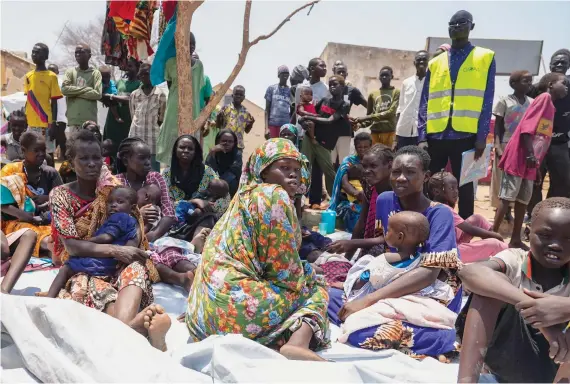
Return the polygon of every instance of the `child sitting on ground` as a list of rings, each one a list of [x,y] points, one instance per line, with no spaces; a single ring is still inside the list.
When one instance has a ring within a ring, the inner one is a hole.
[[[118,186],[109,194],[107,202],[107,210],[108,218],[88,241],[99,244],[104,244],[125,245],[137,247],[140,245],[142,237],[138,221],[133,214],[137,208],[137,193],[131,188],[122,186]],[[61,290],[72,276],[78,273],[85,273],[91,276],[112,276],[117,272],[118,260],[111,258],[73,257],[73,255],[59,271],[48,291],[48,297],[56,298]]]
[[[475,214],[464,220],[456,213],[454,209],[458,199],[458,183],[456,178],[450,173],[442,170],[431,177],[428,183],[429,195],[432,200],[449,206],[453,215],[458,248],[463,262],[468,263],[477,261],[486,260],[490,257],[495,255],[508,247],[500,234],[491,231],[492,225],[481,215]],[[482,240],[471,242],[474,236],[482,239]]]
[[[221,179],[211,180],[205,193],[201,194],[195,199],[188,201],[181,201],[176,208],[176,216],[179,222],[182,223],[187,222],[193,218],[199,216],[209,210],[208,206],[204,205],[204,202],[208,203],[212,207],[217,200],[227,197],[229,190],[229,186],[227,182]]]
[[[464,266],[458,273],[465,288],[474,293],[463,310],[467,315],[463,330],[458,322],[458,333],[463,339],[459,367],[458,382],[478,382],[483,366],[493,377],[491,382],[567,382],[570,377],[570,355],[567,351],[567,346],[570,341],[568,326],[570,319],[570,285],[568,280],[570,265],[570,241],[568,236],[570,225],[570,199],[559,197],[547,199],[537,204],[531,215],[530,251],[519,249],[508,249],[487,261]]]
[[[422,257],[419,252],[419,248],[429,237],[430,226],[426,217],[419,213],[411,211],[403,211],[395,214],[389,218],[387,230],[385,234],[385,243],[397,252],[385,252],[377,257],[366,255],[359,259],[349,272],[343,287],[348,301],[352,301],[384,287],[405,273],[420,266]],[[454,293],[450,286],[442,281],[438,280],[433,284],[419,291],[416,295],[432,297],[445,302],[450,301],[454,298]]]
[[[312,88],[308,86],[305,86],[300,89],[300,104],[297,108],[297,115],[300,117],[304,117],[308,116],[319,117],[316,110],[315,105],[313,102],[313,93]],[[308,127],[307,134],[313,143],[316,144],[314,129],[314,124],[310,124]]]
[[[521,231],[526,208],[532,196],[533,190],[533,183],[541,181],[540,166],[549,148],[553,133],[553,123],[555,112],[554,101],[565,98],[568,92],[565,75],[553,72],[542,77],[538,85],[538,89],[542,92],[527,109],[505,148],[498,167],[503,170],[499,194],[500,202],[495,214],[493,231],[497,232],[509,206],[513,201],[515,205],[515,210],[513,230],[509,247],[528,249],[521,239]]]

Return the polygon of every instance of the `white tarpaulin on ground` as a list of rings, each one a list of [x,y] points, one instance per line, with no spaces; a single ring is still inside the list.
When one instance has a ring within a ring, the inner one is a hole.
[[[446,365],[430,358],[418,361],[393,350],[374,352],[333,342],[331,348],[321,353],[324,358],[336,361],[329,363],[289,361],[274,351],[239,335],[215,336],[199,343],[188,343],[189,336],[185,324],[176,322],[175,317],[185,310],[186,296],[183,291],[165,284],[153,285],[155,302],[163,306],[172,319],[172,326],[166,337],[169,352],[163,353],[151,347],[146,339],[116,319],[71,301],[55,299],[29,297],[38,291],[46,291],[58,271],[50,270],[23,274],[11,295],[2,295],[1,317],[2,329],[1,372],[2,382],[256,382],[270,383],[289,382],[349,382],[353,383],[374,382],[456,382],[457,364]],[[331,339],[335,340],[339,333],[338,327],[332,326]]]

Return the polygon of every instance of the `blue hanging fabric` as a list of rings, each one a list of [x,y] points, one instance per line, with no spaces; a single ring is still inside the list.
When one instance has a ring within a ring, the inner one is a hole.
[[[175,12],[171,19],[169,21],[159,42],[153,61],[150,74],[151,82],[153,86],[159,85],[165,81],[164,74],[166,61],[171,58],[176,56],[175,37],[177,13]]]

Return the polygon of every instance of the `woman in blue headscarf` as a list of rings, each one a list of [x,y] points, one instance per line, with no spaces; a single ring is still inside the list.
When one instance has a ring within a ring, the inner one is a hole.
[[[347,156],[342,162],[338,170],[334,181],[331,198],[330,210],[335,210],[338,216],[342,218],[347,231],[352,232],[359,217],[361,208],[360,204],[366,202],[365,196],[363,190],[358,190],[349,182],[348,171],[350,168],[360,164],[365,154],[372,146],[372,139],[369,133],[361,132],[355,136],[354,141],[356,154]],[[355,199],[348,199],[349,196]]]

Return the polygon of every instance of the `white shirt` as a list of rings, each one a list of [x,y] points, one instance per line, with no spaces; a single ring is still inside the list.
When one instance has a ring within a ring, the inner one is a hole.
[[[396,128],[396,135],[404,137],[418,137],[418,115],[421,96],[425,77],[420,80],[416,74],[404,80],[400,94],[399,105],[396,113],[400,115]]]
[[[67,124],[66,111],[67,110],[66,97],[63,97],[57,100],[57,117],[56,121],[58,122],[62,122]],[[62,83],[62,79],[58,77],[58,82],[61,89]]]

